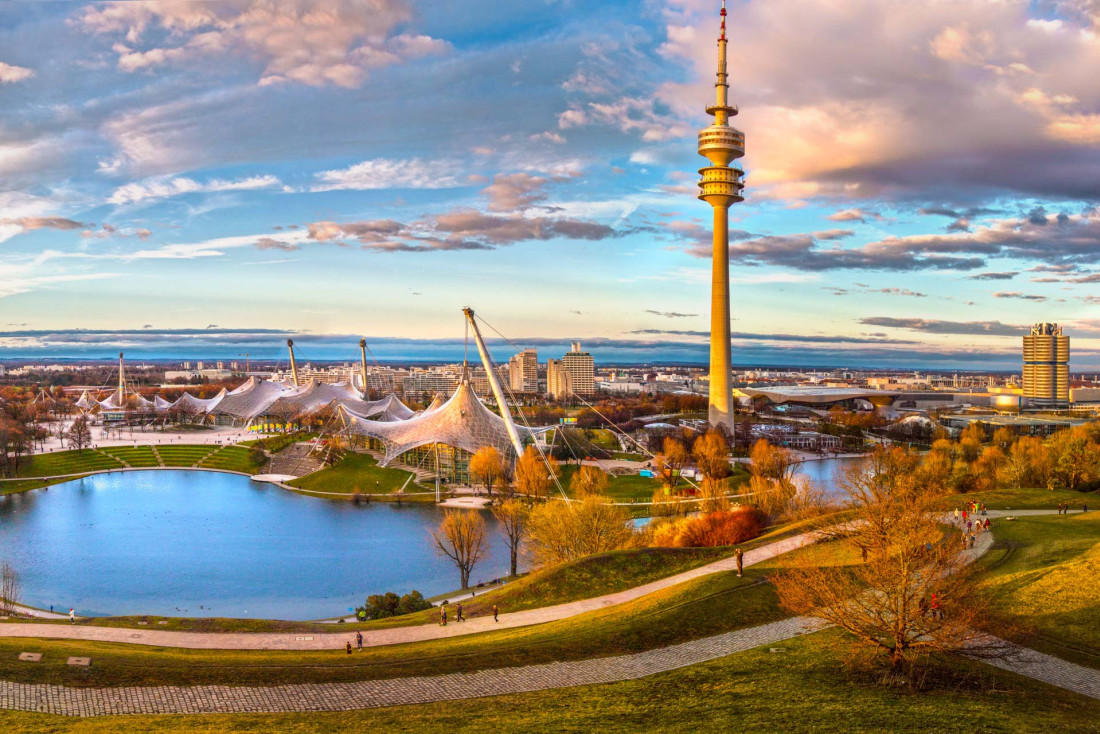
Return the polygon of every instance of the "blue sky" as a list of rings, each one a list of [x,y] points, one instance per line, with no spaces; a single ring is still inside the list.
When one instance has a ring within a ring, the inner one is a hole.
[[[710,208],[693,198],[700,159],[693,140],[712,94],[718,2],[695,0],[584,3],[567,0],[287,2],[4,3],[0,15],[0,356],[129,353],[202,356],[277,353],[288,332],[316,358],[354,358],[359,335],[368,337],[381,358],[449,358],[463,338],[461,306],[471,305],[506,336],[552,356],[579,337],[604,361],[706,360]],[[927,5],[885,0],[731,2],[731,96],[743,112],[732,122],[747,133],[747,199],[732,210],[731,267],[735,363],[1012,369],[1018,362],[1019,329],[1037,320],[1059,321],[1074,338],[1074,370],[1100,366],[1100,303],[1090,285],[1100,280],[1100,21],[1095,3],[962,1]]]

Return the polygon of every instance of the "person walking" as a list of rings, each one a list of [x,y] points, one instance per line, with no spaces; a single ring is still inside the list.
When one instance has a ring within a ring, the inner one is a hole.
[[[494,604],[492,608],[493,614],[494,622],[499,622],[499,609],[498,605]]]
[[[954,511],[954,519],[956,523],[958,523],[960,518],[960,512],[958,507],[956,507]]]
[[[361,631],[358,631],[356,634],[357,650],[362,651],[363,649],[363,635]]]
[[[735,552],[736,565],[737,571],[737,576],[742,578],[743,572],[743,551],[739,546]]]
[[[75,624],[75,612],[73,608],[70,608],[69,615],[71,623],[71,624]]]
[[[456,608],[456,622],[461,622],[465,621],[465,616],[464,616],[462,604],[459,602]]]
[[[990,519],[986,518],[984,522],[984,529],[988,531],[990,527]]]
[[[440,624],[445,627],[447,624],[447,610],[445,605],[441,606],[440,615]]]
[[[346,652],[347,656],[352,654],[352,649],[351,642],[347,640],[346,645]]]

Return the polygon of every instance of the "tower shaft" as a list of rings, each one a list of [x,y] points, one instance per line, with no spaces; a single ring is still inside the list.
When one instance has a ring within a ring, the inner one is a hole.
[[[744,134],[729,124],[729,119],[739,111],[728,103],[726,8],[723,0],[721,12],[721,31],[718,41],[718,62],[715,104],[706,111],[715,117],[715,123],[699,132],[698,152],[712,164],[700,169],[699,198],[713,206],[713,232],[709,396],[708,420],[713,425],[733,426],[732,367],[731,351],[728,211],[730,204],[742,201],[742,171],[729,163],[744,155]]]
[[[733,424],[731,375],[732,371],[730,322],[730,299],[728,237],[728,205],[713,205],[714,230],[713,235],[710,362],[708,420],[713,425],[723,424],[729,426]]]

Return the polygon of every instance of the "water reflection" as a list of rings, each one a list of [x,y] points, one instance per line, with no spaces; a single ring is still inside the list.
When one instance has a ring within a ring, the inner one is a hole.
[[[442,516],[436,507],[375,503],[359,505],[300,496],[235,475],[184,471],[151,471],[98,475],[43,490],[0,497],[0,557],[10,560],[22,574],[24,601],[35,606],[76,607],[79,614],[150,614],[308,619],[339,615],[371,593],[417,589],[428,596],[457,587],[457,572],[429,546],[429,531]],[[491,537],[490,555],[474,570],[474,579],[490,580],[507,572],[507,552],[490,514],[484,513]]]

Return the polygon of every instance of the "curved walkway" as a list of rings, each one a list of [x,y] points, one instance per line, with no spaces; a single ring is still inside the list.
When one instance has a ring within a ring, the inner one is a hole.
[[[797,617],[636,654],[463,673],[347,683],[302,684],[262,687],[206,686],[170,686],[84,689],[42,684],[0,683],[0,708],[73,716],[156,714],[269,713],[313,711],[342,711],[495,696],[638,679],[690,666],[827,628],[827,622],[805,617]],[[998,667],[1093,698],[1100,699],[1100,672],[1024,648],[1017,648],[1014,657],[991,662]],[[991,534],[983,534],[974,550],[964,551],[970,561],[985,552],[992,544]]]
[[[319,633],[206,633],[33,623],[2,623],[0,627],[0,637],[28,637],[82,640],[196,649],[281,650],[311,650],[342,649],[355,632]],[[497,629],[505,629],[557,621],[595,610],[631,601],[647,595],[703,576],[736,569],[736,561],[732,557],[643,585],[603,596],[519,612],[501,614],[496,624],[490,617],[474,617],[463,623],[454,623],[444,627],[434,624],[363,631],[365,645],[373,647],[461,636]],[[745,568],[788,552],[815,540],[817,532],[808,532],[747,551],[742,558]]]

